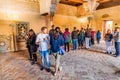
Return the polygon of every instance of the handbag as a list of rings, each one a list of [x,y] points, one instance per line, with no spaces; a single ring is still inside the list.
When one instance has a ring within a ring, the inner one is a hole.
[[[64,55],[65,51],[61,46],[59,52],[60,55]]]

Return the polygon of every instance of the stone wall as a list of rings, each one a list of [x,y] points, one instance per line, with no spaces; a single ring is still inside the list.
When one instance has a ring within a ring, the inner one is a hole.
[[[110,20],[114,21],[113,22],[113,30],[114,28],[114,24],[117,23],[118,23],[119,26],[120,24],[120,13],[119,15],[120,6],[114,6],[116,7],[112,7],[98,10],[94,13],[94,16],[91,21],[91,27],[95,28],[96,30],[100,29],[98,30],[102,30],[103,25],[103,21]],[[88,15],[85,11],[83,6],[80,6],[76,9],[78,9],[77,14],[78,12],[77,16],[79,17],[88,16]]]
[[[85,27],[84,26],[80,20],[80,19],[77,15],[77,10],[78,12],[77,7],[67,5],[63,4],[59,4],[55,15],[53,21],[56,26],[60,26],[63,31],[65,30],[63,29],[67,27],[71,30],[69,31],[72,31],[74,26],[78,28],[76,29],[81,29],[81,27]]]
[[[120,16],[119,12],[120,10],[120,6],[118,6],[114,7],[108,8],[97,10],[95,14],[95,21],[94,21],[97,29],[103,30],[102,29],[102,24],[104,20],[112,20],[113,22],[113,30],[114,28],[114,24],[117,23],[118,23],[119,26],[120,24]],[[105,16],[106,15],[108,16]]]
[[[69,16],[77,16],[77,7],[67,5],[63,4],[58,4],[56,14],[59,14]]]

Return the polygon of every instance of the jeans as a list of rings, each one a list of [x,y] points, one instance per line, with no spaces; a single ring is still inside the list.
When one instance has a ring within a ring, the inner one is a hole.
[[[42,68],[44,68],[45,64],[44,64],[46,60],[47,69],[50,69],[50,63],[48,50],[46,51],[40,51],[40,53],[42,60]]]
[[[78,46],[78,39],[73,39],[73,50],[76,50]]]
[[[86,48],[90,48],[90,43],[91,45],[90,41],[90,38],[87,38],[86,36],[85,40],[86,44]]]
[[[120,56],[120,42],[115,42],[115,46],[116,52],[116,56]]]
[[[65,51],[69,50],[68,51],[68,53],[70,49],[69,48],[69,42],[67,43],[65,43]],[[66,50],[66,48],[67,48],[67,49]]]
[[[82,46],[83,48],[84,40],[79,40],[79,46]]]
[[[107,49],[106,49],[108,53],[112,52],[111,45],[111,40],[110,42],[106,42],[106,45]]]
[[[100,44],[100,39],[97,39],[97,43]]]

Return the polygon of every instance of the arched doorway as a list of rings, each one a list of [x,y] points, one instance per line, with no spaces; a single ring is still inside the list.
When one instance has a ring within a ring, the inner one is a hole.
[[[104,20],[102,24],[103,24],[102,29],[103,36],[102,34],[103,37],[103,39],[108,29],[110,29],[112,32],[113,21],[111,20]]]

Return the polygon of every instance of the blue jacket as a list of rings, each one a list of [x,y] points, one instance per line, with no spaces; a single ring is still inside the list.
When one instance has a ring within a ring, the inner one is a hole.
[[[98,39],[102,38],[101,37],[101,32],[97,32],[96,37]]]
[[[50,40],[52,40],[51,43],[51,51],[54,53],[59,51],[60,49],[60,47],[64,45],[64,40],[63,35],[59,35],[57,40],[53,38]]]
[[[84,41],[85,39],[85,34],[86,33],[82,32],[78,35],[78,41]]]

